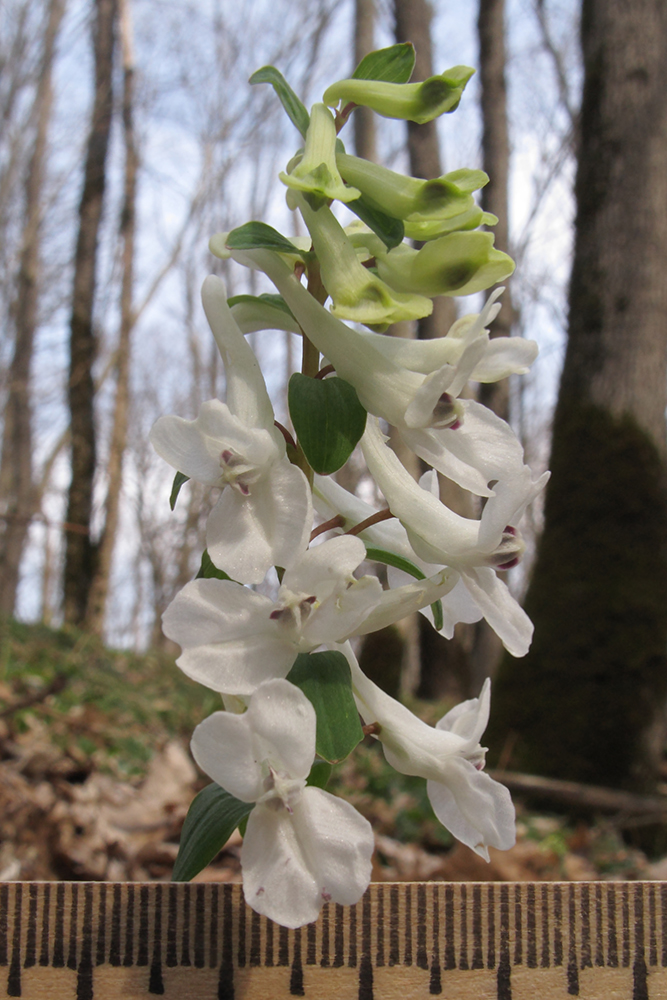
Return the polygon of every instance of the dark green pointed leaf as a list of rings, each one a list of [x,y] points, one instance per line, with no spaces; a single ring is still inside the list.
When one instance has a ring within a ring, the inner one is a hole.
[[[210,557],[207,550],[204,550],[202,556],[201,563],[195,579],[211,579],[230,580],[233,579],[223,571],[215,566]]]
[[[191,805],[182,828],[179,850],[172,874],[172,881],[189,881],[209,864],[215,857],[241,822],[253,809],[255,803],[245,803],[235,798],[215,783],[211,783],[198,793]]]
[[[268,83],[272,85],[290,119],[301,134],[305,138],[310,122],[308,112],[282,75],[275,67],[268,65],[257,70],[249,79],[250,84]]]
[[[426,578],[425,574],[413,563],[394,553],[387,550],[366,546],[367,558],[371,561],[379,562],[391,566],[409,574],[416,579],[421,580]],[[434,626],[438,632],[443,626],[444,621],[443,616],[442,601],[438,600],[431,605],[431,609],[434,617]]]
[[[286,253],[301,256],[302,252],[285,237],[272,227],[265,223],[258,221],[251,221],[231,231],[228,235],[226,245],[230,250],[268,249],[280,253]]]
[[[395,83],[406,83],[410,80],[415,64],[415,51],[412,42],[398,44],[372,52],[363,58],[354,71],[351,78],[373,80]]]
[[[264,303],[280,310],[291,316],[291,311],[280,294],[263,293],[258,296],[254,296],[249,294],[241,294],[227,298],[227,303],[230,308],[237,304],[242,303],[252,304],[256,302]]]
[[[336,763],[346,758],[363,738],[363,732],[352,692],[350,668],[345,656],[341,652],[328,651],[308,654],[299,654],[287,678],[304,692],[315,708],[317,717],[316,754],[328,763]]]
[[[363,193],[360,197],[348,203],[347,207],[359,217],[383,242],[389,250],[399,245],[404,237],[404,226],[403,222],[388,215],[375,206]]]
[[[174,478],[169,502],[171,510],[173,511],[179,494],[182,487],[185,483],[189,481],[189,477],[180,472],[177,472]]]
[[[359,402],[355,389],[348,383],[337,377],[316,379],[295,372],[289,382],[288,399],[291,418],[300,444],[312,468],[318,473],[324,475],[331,474],[343,466],[364,432],[366,421],[366,412]]]

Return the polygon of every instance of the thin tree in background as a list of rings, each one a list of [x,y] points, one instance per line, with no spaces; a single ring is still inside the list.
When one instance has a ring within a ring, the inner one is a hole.
[[[96,352],[96,337],[93,319],[95,297],[98,238],[106,181],[106,164],[113,105],[112,81],[115,26],[117,9],[116,0],[96,0],[94,26],[95,84],[91,123],[85,162],[83,189],[79,207],[79,227],[75,254],[70,337],[70,364],[68,390],[71,430],[71,479],[67,503],[64,581],[64,617],[68,623],[81,624],[85,621],[89,592],[94,573],[95,551],[90,534],[93,503],[93,490],[96,467],[96,437],[94,415],[95,389],[93,379],[93,368]]]
[[[457,688],[465,695],[471,693],[469,657],[472,634],[469,626],[457,625],[453,640],[446,640],[437,634],[420,614],[417,619],[419,631],[419,655],[418,678],[414,677],[416,692],[423,698],[437,698]],[[428,0],[394,0],[395,34],[397,42],[412,41],[416,52],[416,61],[412,81],[421,81],[433,76],[431,25],[433,12]],[[407,132],[410,172],[412,176],[431,179],[441,176],[443,171],[436,121],[420,124],[407,121]],[[434,299],[432,314],[417,322],[417,338],[428,339],[445,335],[456,318],[456,303],[452,297],[441,296]],[[455,484],[439,475],[441,499],[454,510],[467,516],[472,516],[470,495]],[[425,470],[417,460],[414,475],[419,476]]]
[[[665,427],[667,371],[667,284],[663,275],[667,251],[667,92],[664,85],[667,56],[667,9],[661,0],[583,0],[581,32],[585,73],[576,192],[576,241],[569,297],[569,336],[553,430],[550,485],[547,489],[544,532],[525,605],[536,626],[531,652],[523,660],[504,659],[497,677],[489,745],[503,748],[507,765],[546,775],[609,785],[651,785],[663,745],[667,678],[667,445]]]
[[[482,122],[482,168],[489,177],[489,182],[481,189],[481,204],[484,211],[492,213],[499,220],[493,228],[496,248],[509,253],[509,190],[510,148],[507,112],[505,24],[505,0],[480,0],[478,14],[480,107]],[[502,643],[483,618],[474,627],[474,637],[470,652],[471,693],[477,693],[486,678],[494,673],[502,654]],[[480,383],[476,398],[504,420],[510,420],[509,380],[505,379],[491,383]],[[510,281],[505,279],[500,311],[490,328],[490,337],[511,336],[514,319]]]
[[[354,66],[357,66],[366,55],[374,50],[375,0],[355,0]],[[361,106],[355,109],[353,120],[355,153],[359,157],[373,161],[377,160],[376,137],[376,116],[370,108]]]
[[[120,330],[115,354],[116,390],[110,445],[106,470],[107,484],[104,526],[98,542],[93,576],[86,617],[86,627],[100,635],[103,631],[114,549],[118,528],[122,487],[123,459],[126,447],[129,406],[129,393],[131,334],[134,324],[133,301],[136,218],[136,195],[139,161],[134,124],[135,82],[136,76],[130,4],[128,0],[118,0],[120,36],[123,70],[122,114],[123,136],[125,150],[124,189],[120,225],[120,236],[122,244],[121,265]]]
[[[0,465],[0,500],[3,516],[0,526],[0,614],[11,615],[15,606],[21,560],[30,523],[36,509],[37,493],[34,481],[32,414],[30,379],[39,308],[41,227],[44,208],[43,193],[47,159],[48,137],[53,102],[52,71],[57,38],[65,7],[64,0],[51,0],[47,8],[41,62],[32,112],[35,136],[25,179],[25,205],[16,298],[13,309],[14,347],[8,374],[8,388],[2,439],[2,457]]]
[[[489,176],[489,182],[481,189],[481,203],[484,210],[495,215],[499,220],[493,228],[496,248],[509,253],[509,177],[510,157],[505,70],[506,61],[505,42],[505,0],[480,0],[478,16],[480,104],[482,121],[482,168]],[[509,381],[505,379],[497,382],[479,384],[478,399],[505,420],[509,419]],[[513,324],[513,309],[508,279],[504,282],[506,289],[501,300],[501,309],[490,329],[491,336],[510,336]]]

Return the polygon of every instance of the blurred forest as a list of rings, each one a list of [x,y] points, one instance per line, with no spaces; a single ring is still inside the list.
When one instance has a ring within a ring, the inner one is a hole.
[[[653,794],[646,801],[610,800],[600,813],[626,816],[636,827],[661,821],[667,649],[667,511],[665,478],[666,286],[657,264],[667,252],[667,99],[659,86],[667,48],[667,15],[658,0],[637,0],[630,9],[618,0],[479,0],[479,4],[417,0],[314,0],[306,5],[249,0],[235,9],[219,0],[6,0],[0,7],[0,386],[4,412],[0,464],[0,614],[3,624],[0,744],[15,770],[16,801],[46,779],[85,785],[98,770],[113,806],[112,780],[145,781],[150,757],[184,779],[167,810],[176,830],[198,779],[177,748],[207,708],[207,692],[191,692],[178,718],[149,717],[146,706],[123,708],[130,749],[102,747],[96,705],[117,711],[116,694],[91,688],[76,700],[86,655],[107,678],[146,675],[158,686],[174,655],[159,630],[162,612],[199,567],[210,497],[188,482],[173,513],[168,509],[172,475],[148,444],[150,426],[164,412],[194,418],[203,400],[224,395],[224,377],[199,301],[201,282],[212,269],[224,276],[231,294],[260,291],[254,271],[242,275],[208,255],[208,237],[257,217],[293,233],[277,178],[297,141],[270,88],[248,86],[250,73],[267,63],[276,65],[307,105],[371,49],[410,39],[417,46],[416,80],[462,62],[478,68],[456,114],[422,127],[357,114],[346,142],[364,156],[426,178],[465,166],[486,169],[492,181],[482,192],[483,208],[499,216],[495,242],[518,262],[491,335],[528,336],[542,349],[531,373],[515,383],[476,387],[480,399],[512,423],[536,472],[548,467],[554,414],[553,476],[545,503],[525,515],[526,556],[507,581],[519,596],[526,591],[537,634],[532,652],[522,663],[505,656],[486,624],[460,626],[449,644],[419,619],[368,642],[361,654],[363,667],[424,708],[477,694],[486,675],[496,676],[498,700],[490,732],[496,767]],[[544,877],[592,877],[606,866],[588,857],[600,848],[611,875],[648,876],[645,858],[628,852],[607,820],[592,831],[527,817],[523,840],[549,843],[553,862]],[[280,421],[286,417],[286,384],[298,354],[293,335],[268,331],[252,335]],[[103,863],[62,861],[26,877],[141,877],[164,874],[173,860],[172,843],[130,871]],[[441,299],[429,320],[392,334],[423,337],[441,336],[458,314],[478,310],[480,298]],[[78,705],[87,721],[50,739],[46,765],[35,764],[28,734],[58,733],[56,705],[68,720]],[[429,861],[407,870],[387,838],[384,856],[400,877],[430,878]],[[48,643],[76,648],[75,659],[46,669]],[[451,484],[441,484],[447,503],[472,517],[469,498]],[[338,475],[348,489],[363,486],[363,470],[353,462]],[[374,787],[374,757],[366,775],[346,774],[347,788]],[[539,859],[516,869],[492,877],[541,877]],[[563,860],[586,841],[585,868]],[[412,789],[393,789],[409,815]],[[401,811],[385,801],[386,829]],[[34,818],[55,808],[38,797]],[[405,840],[426,836],[409,827]]]

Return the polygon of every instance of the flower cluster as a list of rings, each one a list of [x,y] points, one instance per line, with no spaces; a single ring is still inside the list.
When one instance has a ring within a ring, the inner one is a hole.
[[[355,903],[370,881],[373,836],[369,823],[347,803],[323,789],[331,766],[347,756],[367,733],[381,741],[387,761],[402,773],[424,777],[435,814],[454,835],[487,860],[489,847],[508,848],[514,841],[514,813],[508,791],[484,772],[483,732],[488,721],[490,689],[450,711],[435,727],[427,726],[363,675],[350,641],[420,610],[449,638],[456,623],[486,619],[513,656],[527,653],[533,626],[495,571],[515,565],[524,549],[517,523],[546,480],[534,478],[510,426],[463,392],[469,380],[493,381],[526,371],[537,354],[534,342],[488,336],[502,289],[493,292],[479,314],[462,317],[436,341],[410,341],[383,334],[392,323],[430,315],[434,297],[467,295],[487,288],[509,276],[514,264],[478,226],[496,221],[478,207],[472,194],[489,179],[479,170],[459,170],[429,182],[408,178],[347,154],[338,135],[355,105],[367,105],[383,116],[425,122],[456,107],[472,70],[458,66],[422,84],[408,83],[415,57],[411,45],[398,45],[366,57],[351,79],[332,85],[309,113],[272,66],[257,73],[250,82],[271,82],[305,143],[280,175],[289,205],[309,230],[307,239],[290,239],[257,221],[211,239],[212,253],[263,273],[274,286],[273,294],[229,299],[219,277],[205,279],[202,302],[225,368],[227,401],[206,401],[195,420],[163,416],[151,431],[154,448],[177,472],[176,487],[189,478],[221,491],[209,517],[201,573],[180,592],[164,614],[164,633],[183,648],[177,663],[186,674],[221,694],[224,709],[201,722],[192,736],[192,754],[220,792],[192,804],[174,877],[190,878],[211,859],[211,830],[218,822],[222,841],[237,818],[246,816],[242,860],[245,897],[253,909],[293,928],[315,919],[323,902]],[[262,371],[245,335],[259,329],[285,329],[304,338],[304,367],[289,383],[291,431],[277,425]],[[330,475],[345,463],[359,441],[371,476],[389,505],[383,514],[340,486]],[[438,472],[484,500],[479,519],[463,517],[440,502]],[[388,446],[382,427],[389,424],[431,469],[416,483]],[[379,560],[392,567],[387,589],[366,569]],[[344,227],[332,209],[340,201],[359,218]],[[256,591],[271,570],[279,584]]]

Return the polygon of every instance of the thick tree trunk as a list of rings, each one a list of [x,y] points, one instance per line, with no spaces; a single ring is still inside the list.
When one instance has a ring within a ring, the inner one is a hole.
[[[64,10],[64,0],[51,0],[48,10],[40,72],[34,103],[35,138],[25,183],[25,212],[21,254],[14,314],[15,337],[14,350],[9,370],[7,403],[5,408],[0,471],[0,500],[3,516],[0,526],[0,614],[11,615],[14,609],[22,554],[28,530],[35,508],[35,495],[32,464],[32,419],[30,389],[30,372],[38,320],[40,249],[40,235],[42,216],[42,202],[48,135],[52,109],[52,68],[56,41]]]
[[[94,549],[90,535],[96,455],[96,439],[94,419],[94,388],[92,371],[96,352],[96,337],[93,323],[98,235],[102,211],[106,176],[106,159],[112,115],[112,80],[116,0],[96,0],[94,35],[95,65],[95,87],[91,126],[88,142],[82,195],[79,208],[79,229],[76,249],[70,333],[70,363],[68,392],[71,426],[71,480],[68,497],[64,579],[64,617],[67,622],[80,625],[84,622],[94,567]]]
[[[123,66],[123,88],[122,113],[125,150],[124,195],[120,226],[122,245],[121,265],[122,269],[119,336],[116,357],[116,395],[107,469],[107,489],[104,526],[97,548],[97,555],[86,615],[86,627],[100,636],[103,632],[113,555],[119,520],[123,462],[126,445],[129,407],[130,343],[134,323],[133,306],[135,228],[138,158],[134,125],[134,102],[135,70],[129,0],[119,0],[120,32]]]
[[[491,727],[486,737],[497,752],[514,744],[508,766],[559,778],[626,787],[650,787],[663,743],[667,678],[667,481],[665,423],[667,360],[667,287],[663,267],[667,256],[667,9],[661,0],[583,0],[582,33],[585,73],[577,195],[576,241],[570,292],[569,338],[553,431],[552,476],[546,499],[545,528],[525,608],[536,624],[534,646],[523,661],[504,660],[497,679]]]

